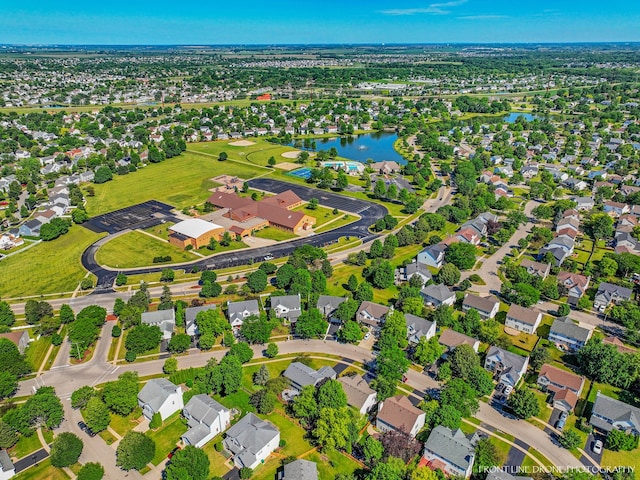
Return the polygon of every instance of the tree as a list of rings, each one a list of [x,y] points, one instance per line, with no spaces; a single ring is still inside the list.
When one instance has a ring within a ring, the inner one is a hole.
[[[461,415],[457,408],[452,405],[446,405],[439,407],[434,413],[432,419],[432,424],[436,426],[441,425],[454,430],[459,428],[461,423]]]
[[[386,455],[389,456],[401,459],[406,464],[420,452],[420,443],[410,435],[402,431],[396,430],[389,430],[382,435],[381,439]]]
[[[562,447],[569,450],[576,449],[582,445],[582,441],[580,435],[576,431],[571,429],[566,429],[558,439],[559,442]]]
[[[0,338],[0,365],[2,365],[3,370],[19,377],[31,371],[31,367],[26,362],[24,358],[20,353],[16,344],[14,344],[11,340],[4,338]]]
[[[322,317],[322,315],[317,308],[311,308],[301,314],[296,323],[295,330],[296,334],[302,338],[311,338],[323,335],[327,330],[328,324]]]
[[[175,273],[172,269],[168,268],[164,268],[161,272],[160,281],[163,282],[172,282],[175,278]]]
[[[83,412],[83,416],[87,425],[92,431],[97,433],[106,430],[110,422],[109,408],[96,396],[94,396],[89,399]]]
[[[191,345],[191,339],[189,335],[180,333],[173,336],[169,342],[167,347],[170,352],[175,353],[181,353],[189,349]]]
[[[232,329],[231,327],[221,311],[217,309],[209,309],[197,313],[195,320],[199,332],[201,337],[208,334],[217,337]]]
[[[564,304],[559,305],[557,311],[559,316],[568,316],[570,312],[570,308],[569,305],[562,303]]]
[[[483,396],[488,395],[493,391],[494,387],[492,375],[490,373],[480,366],[470,372],[469,379],[468,379],[473,388],[475,389],[479,396]]]
[[[424,337],[422,337],[414,349],[413,358],[414,361],[419,364],[425,366],[433,364],[437,359],[441,357],[444,352],[444,347],[438,343],[438,339],[434,336],[428,340]]]
[[[98,394],[94,388],[90,386],[86,385],[74,391],[71,396],[71,404],[72,408],[77,409],[84,409],[86,406],[89,400]]]
[[[358,323],[352,320],[347,320],[337,334],[341,341],[348,343],[358,343],[363,337],[362,329]]]
[[[474,477],[486,478],[487,474],[489,468],[499,466],[500,464],[500,460],[499,453],[495,445],[487,438],[481,438],[477,443],[475,447],[475,453],[476,455],[473,467]]]
[[[62,468],[70,466],[76,463],[82,452],[83,448],[83,443],[75,434],[68,432],[63,432],[54,438],[51,446],[50,459],[51,465],[55,467]]]
[[[207,480],[209,476],[210,460],[206,453],[201,449],[188,444],[184,449],[176,451],[165,469],[165,480]]]
[[[17,376],[12,373],[8,371],[0,371],[0,400],[7,398],[11,396],[17,391],[18,385],[18,381]]]
[[[68,337],[70,341],[73,345],[70,351],[71,356],[75,356],[77,358],[82,358],[86,349],[96,341],[99,335],[99,328],[91,318],[86,317],[76,319],[74,322],[70,324]]]
[[[372,436],[368,436],[364,442],[362,448],[364,456],[368,464],[372,464],[380,460],[384,453],[384,448],[381,442]]]
[[[382,289],[388,288],[392,286],[394,282],[394,269],[390,262],[386,261],[382,261],[375,267],[373,269],[372,275],[370,275],[370,280],[372,284],[375,288]]]
[[[263,414],[270,414],[273,410],[275,406],[276,402],[276,398],[275,394],[266,389],[259,390],[250,396],[250,404],[255,407],[258,413]]]
[[[118,445],[116,452],[116,465],[126,471],[133,469],[138,470],[142,469],[152,460],[155,455],[156,446],[154,441],[142,433],[134,431],[129,431],[122,439]]]
[[[287,262],[279,268],[276,274],[276,282],[279,289],[287,289],[293,279],[295,272],[295,267]]]
[[[162,418],[159,412],[157,412],[153,414],[149,424],[149,428],[154,430],[158,428],[162,425]]]
[[[253,471],[252,469],[247,467],[244,467],[240,469],[239,473],[240,479],[244,480],[247,479],[251,478],[252,474],[253,476]]]
[[[224,152],[220,152],[220,154],[218,156],[218,160],[221,161],[226,161],[228,159],[228,155],[227,152],[223,151]]]
[[[362,282],[359,286],[354,296],[355,300],[359,302],[369,301],[373,301],[373,289],[371,285],[367,282]]]
[[[248,275],[247,280],[247,284],[252,293],[258,293],[264,291],[267,285],[267,275],[263,270],[259,269]]]
[[[6,423],[0,420],[0,448],[6,449],[10,448],[18,442],[19,438],[17,434],[16,430]]]
[[[26,416],[29,425],[37,427],[46,427],[51,429],[59,426],[64,417],[64,412],[62,404],[60,400],[55,394],[53,387],[40,387],[32,397],[31,397],[23,404],[22,411]]]
[[[241,363],[245,363],[249,361],[253,358],[253,351],[247,342],[239,342],[233,345],[232,345],[228,353],[228,355],[236,357]]]
[[[319,203],[318,199],[314,197],[310,199],[307,205],[307,208],[310,210],[316,210],[318,207]]]
[[[377,180],[374,186],[373,193],[374,197],[377,199],[383,199],[385,198],[387,193],[387,189],[383,180],[379,179],[380,180]]]
[[[405,478],[406,466],[404,460],[390,456],[383,462],[378,462],[372,469],[365,479],[370,480],[401,480]]]
[[[138,377],[136,372],[127,372],[120,375],[117,381],[108,382],[104,386],[102,392],[103,401],[111,411],[121,416],[125,416],[132,412],[138,405],[137,399],[138,391]]]
[[[258,371],[255,372],[253,376],[253,382],[255,385],[262,386],[266,385],[270,378],[270,374],[267,366],[263,364]]]
[[[480,367],[479,357],[471,346],[466,344],[462,344],[455,348],[449,358],[453,377],[467,380],[471,377],[471,372]]]
[[[348,178],[346,174],[342,171],[339,171],[336,178],[335,187],[336,190],[341,191],[348,187]]]
[[[157,347],[160,343],[162,339],[162,333],[157,325],[140,324],[132,328],[128,333],[125,340],[125,346],[127,350],[132,351],[137,354],[141,354]]]
[[[279,351],[278,346],[274,343],[269,343],[264,353],[264,355],[268,358],[273,358],[277,356]]]
[[[596,241],[611,237],[613,234],[613,219],[608,215],[603,213],[601,214],[593,214],[589,220],[585,222],[585,232],[595,241]]]
[[[538,372],[543,365],[551,360],[551,356],[549,352],[545,347],[539,346],[534,349],[530,356],[530,365],[534,371]]]
[[[104,476],[104,469],[100,463],[95,462],[91,462],[83,465],[78,472],[77,480],[101,480]]]
[[[609,257],[604,257],[599,262],[597,270],[601,277],[609,277],[614,276],[618,269],[618,263],[613,259]]]
[[[72,211],[72,219],[75,224],[81,224],[89,220],[90,218],[85,209],[83,208],[77,208]]]
[[[638,447],[638,437],[620,430],[613,428],[608,434],[606,440],[606,444],[607,448],[613,451],[617,451],[621,450],[625,451],[629,451],[633,450]]]
[[[317,389],[316,398],[319,408],[341,408],[347,406],[347,398],[341,383],[336,380],[329,379],[325,382]]]
[[[68,324],[74,321],[75,319],[75,315],[71,307],[67,304],[62,304],[59,313],[60,320],[62,324]]]
[[[329,452],[338,449],[351,449],[350,440],[349,427],[354,421],[351,410],[346,407],[340,408],[321,408],[312,433],[312,435],[323,450]]]
[[[408,480],[437,480],[440,478],[436,472],[430,468],[418,468],[412,472]]]
[[[37,301],[32,299],[28,299],[25,304],[25,316],[27,323],[32,325],[38,323],[42,318],[49,317],[53,316],[53,310],[52,306],[48,303],[44,301]]]
[[[513,411],[516,416],[522,419],[526,419],[539,414],[540,407],[534,393],[529,388],[521,388],[511,393],[508,399],[508,405]]]
[[[11,327],[15,322],[15,315],[10,306],[7,302],[2,301],[0,304],[0,325],[2,326]]]
[[[229,395],[235,393],[240,388],[242,377],[242,364],[236,355],[226,355],[221,361],[218,368],[222,380],[220,386],[220,391],[225,395]]]
[[[243,323],[240,330],[241,334],[249,343],[254,344],[256,343],[261,344],[267,343],[271,335],[271,333],[274,327],[274,322],[269,322],[264,316],[252,315],[243,320]]]
[[[448,286],[452,286],[459,282],[461,275],[460,270],[452,263],[446,263],[440,270],[437,275],[437,282],[442,283]]]
[[[303,419],[309,424],[315,419],[319,412],[319,410],[315,395],[315,387],[309,385],[304,387],[298,396],[295,397],[292,403],[292,410],[296,418]]]
[[[357,277],[353,274],[351,274],[347,282],[347,289],[352,292],[356,291],[358,287],[358,282]]]
[[[170,357],[165,360],[163,367],[163,372],[166,374],[170,375],[176,372],[178,368],[178,362],[176,358],[174,357]]]
[[[476,247],[472,244],[460,242],[451,244],[447,249],[445,253],[445,262],[453,264],[461,270],[469,270],[475,265],[476,259]]]

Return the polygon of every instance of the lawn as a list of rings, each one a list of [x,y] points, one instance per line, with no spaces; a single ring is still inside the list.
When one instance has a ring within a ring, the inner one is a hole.
[[[357,221],[360,217],[356,215],[350,214],[340,214],[338,219],[328,222],[322,223],[318,229],[317,224],[314,228],[315,233],[321,233],[327,231],[333,230]]]
[[[51,336],[43,336],[36,340],[32,340],[27,348],[25,353],[27,362],[33,367],[34,371],[38,370],[42,364],[45,358],[46,354],[48,350],[51,345]]]
[[[34,432],[30,437],[26,437],[21,435],[18,441],[15,446],[10,449],[10,456],[19,459],[23,457],[41,449],[42,445],[36,432]]]
[[[225,464],[227,460],[223,454],[223,452],[217,452],[215,449],[215,444],[221,440],[221,435],[218,435],[204,445],[202,449],[207,455],[210,461],[209,474],[213,477],[222,477],[231,469]]]
[[[160,241],[140,232],[134,231],[119,236],[109,241],[99,248],[96,254],[96,259],[99,264],[117,268],[130,268],[154,265],[152,261],[154,257],[161,256],[169,256],[173,259],[169,263],[180,263],[195,260],[199,257],[190,252],[180,249],[171,244]]]
[[[304,457],[307,460],[316,462],[320,480],[333,480],[340,474],[348,475],[354,472],[359,468],[358,464],[349,458],[336,451],[327,454],[316,452]]]
[[[65,480],[70,477],[61,469],[51,466],[49,459],[45,459],[37,465],[22,472],[13,477],[13,480]]]
[[[109,426],[120,435],[123,436],[138,424],[137,420],[142,414],[141,409],[136,408],[132,413],[125,417],[111,413],[110,414],[111,418]]]
[[[498,465],[504,465],[507,459],[509,452],[513,446],[495,437],[490,437],[490,442],[496,447],[498,459]]]
[[[86,273],[80,262],[81,254],[90,245],[102,236],[79,226],[72,226],[69,232],[55,240],[41,243],[17,255],[5,259],[1,261],[0,289],[3,299],[18,298],[25,296],[74,291]]]
[[[149,233],[155,236],[168,240],[169,232],[168,233],[169,227],[173,226],[176,223],[170,222],[166,222],[159,225],[145,229],[144,231]]]
[[[180,439],[181,435],[185,433],[187,429],[178,412],[167,419],[159,429],[155,431],[150,431],[146,434],[152,439],[153,439],[156,445],[156,452],[154,457],[151,462],[153,465],[157,465],[163,460],[164,460]]]
[[[86,211],[92,216],[116,210],[124,207],[154,199],[181,208],[203,203],[212,193],[208,190],[217,185],[210,179],[223,173],[248,179],[264,172],[261,168],[230,161],[225,162],[222,169],[222,163],[208,156],[192,152],[187,152],[157,164],[151,164],[133,173],[122,176],[115,176],[113,180],[99,185],[94,185],[95,196],[87,198]]]
[[[638,449],[631,451],[620,451],[616,452],[605,449],[601,464],[604,467],[620,467],[622,466],[640,468],[640,453]]]
[[[518,335],[514,336],[509,335],[508,337],[514,346],[527,351],[531,352],[537,344],[539,337],[535,335],[528,334],[521,331]],[[504,327],[500,328],[504,331]]]
[[[280,376],[292,362],[296,358],[288,358],[280,361],[264,363],[268,370],[271,378],[276,378]],[[244,365],[243,372],[242,386],[250,391],[254,390],[253,381],[252,382],[253,374],[261,368],[262,364],[250,364],[248,365]],[[319,359],[310,359],[312,368],[316,369],[316,370],[323,366],[335,366],[337,362]]]
[[[256,144],[247,146],[239,146],[229,145],[235,141],[225,142],[214,142],[194,143],[189,145],[189,150],[203,153],[217,157],[222,151],[226,152],[230,160],[238,160],[264,167],[268,165],[268,160],[272,155],[277,163],[288,162],[295,162],[295,159],[290,159],[282,157],[282,153],[298,150],[288,146],[283,146],[270,143],[260,139],[250,139]]]
[[[267,227],[253,233],[253,236],[264,239],[268,239],[276,241],[285,241],[297,238],[298,237],[296,234],[278,228],[272,227]]]

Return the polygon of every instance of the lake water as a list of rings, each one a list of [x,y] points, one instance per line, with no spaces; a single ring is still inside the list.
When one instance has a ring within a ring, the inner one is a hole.
[[[504,117],[503,116],[503,121],[507,122],[508,123],[515,123],[518,117],[522,116],[526,120],[529,122],[534,120],[534,119],[539,117],[529,113],[511,112],[510,114]]]
[[[332,147],[335,147],[339,156],[347,159],[359,161],[364,163],[370,158],[375,162],[387,160],[392,160],[402,165],[407,163],[405,159],[397,152],[394,150],[393,146],[398,137],[396,133],[382,132],[376,132],[376,133],[330,138],[315,139],[316,143],[316,150],[328,150]]]

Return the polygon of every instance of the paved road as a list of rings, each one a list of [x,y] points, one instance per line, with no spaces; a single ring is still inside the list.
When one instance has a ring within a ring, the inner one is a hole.
[[[360,238],[367,242],[378,236],[369,232],[369,227],[376,221],[388,213],[387,208],[380,204],[353,198],[331,192],[271,179],[261,178],[248,181],[251,188],[277,193],[287,190],[292,190],[301,198],[306,201],[316,197],[321,205],[354,213],[360,216],[359,220],[350,224],[330,231],[269,246],[254,249],[224,253],[208,259],[199,260],[185,265],[190,269],[196,266],[213,269],[225,268],[248,264],[252,261],[260,261],[268,254],[278,258],[288,256],[293,250],[299,246],[308,244],[320,247],[330,244],[345,236]],[[102,267],[94,258],[98,249],[105,241],[103,238],[87,248],[82,255],[81,261],[84,268],[98,277],[97,285],[93,295],[113,292],[112,288],[118,271]],[[139,274],[159,272],[168,265],[149,267],[125,270],[129,274]]]

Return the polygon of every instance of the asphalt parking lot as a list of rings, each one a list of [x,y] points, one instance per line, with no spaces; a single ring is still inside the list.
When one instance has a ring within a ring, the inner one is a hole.
[[[166,221],[176,221],[176,217],[171,212],[173,206],[153,200],[97,216],[84,223],[83,226],[97,233],[105,232],[112,234],[129,229],[144,229],[152,227]]]

